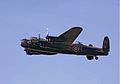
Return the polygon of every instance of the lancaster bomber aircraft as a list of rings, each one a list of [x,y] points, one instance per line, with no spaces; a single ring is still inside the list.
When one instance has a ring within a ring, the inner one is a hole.
[[[42,55],[40,54],[47,55],[54,55],[59,53],[64,54],[82,55],[85,55],[88,60],[91,60],[95,58],[97,60],[98,60],[98,56],[104,56],[108,55],[109,50],[110,51],[109,47],[110,49],[109,43],[109,39],[106,35],[104,38],[102,48],[93,47],[92,43],[91,45],[90,43],[88,46],[83,44],[79,42],[77,43],[73,43],[74,41],[82,31],[83,29],[80,27],[72,27],[72,28],[60,35],[56,37],[57,36],[51,36],[47,35],[45,39],[41,38],[39,34],[39,37],[32,37],[29,39],[22,39],[21,44],[21,46],[25,48],[24,51],[26,51],[26,54],[31,55]]]

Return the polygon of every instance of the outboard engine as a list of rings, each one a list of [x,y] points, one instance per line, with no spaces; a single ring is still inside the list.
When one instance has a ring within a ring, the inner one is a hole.
[[[25,50],[27,55],[32,55],[32,53],[30,49],[25,49],[24,52]]]

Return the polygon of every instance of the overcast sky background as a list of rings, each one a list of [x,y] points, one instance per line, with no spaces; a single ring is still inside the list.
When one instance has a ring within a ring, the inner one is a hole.
[[[118,22],[118,8],[119,4],[118,0],[0,0],[0,57],[0,84],[118,84],[119,76],[118,78],[119,72],[119,56],[118,51],[119,53],[118,47],[119,49],[118,42],[119,31]],[[70,28],[75,26],[81,26],[83,29],[83,31],[76,40],[81,42],[87,45],[92,44],[98,47],[102,47],[103,38],[107,35],[110,39],[110,54],[105,57],[99,57],[99,61],[93,60],[91,61],[87,60],[85,56],[77,55],[79,56],[73,55],[68,55],[60,54],[53,56],[49,56],[43,55],[31,57],[26,55],[23,49],[20,45],[20,39],[27,38],[32,36],[36,36],[40,33],[42,37],[45,37],[45,33],[47,28],[48,28],[50,35],[55,35],[57,36]]]

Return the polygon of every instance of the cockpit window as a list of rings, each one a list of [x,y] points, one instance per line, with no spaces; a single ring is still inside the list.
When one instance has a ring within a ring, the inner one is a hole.
[[[31,37],[30,40],[37,40],[37,37]]]
[[[29,41],[27,39],[23,39],[21,40],[22,42]]]

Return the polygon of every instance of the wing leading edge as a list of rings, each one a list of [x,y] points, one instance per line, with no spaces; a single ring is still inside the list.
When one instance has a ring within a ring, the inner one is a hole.
[[[83,29],[80,27],[72,27],[72,28],[60,35],[59,38],[61,38],[65,39],[65,41],[72,44],[74,41],[82,31]]]

